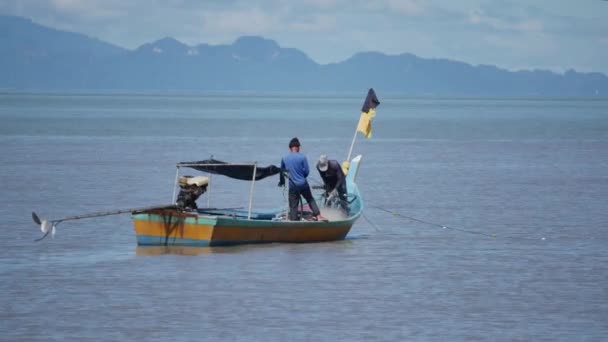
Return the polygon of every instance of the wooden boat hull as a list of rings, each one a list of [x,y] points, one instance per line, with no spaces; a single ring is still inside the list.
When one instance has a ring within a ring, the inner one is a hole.
[[[133,214],[133,221],[138,245],[143,246],[218,246],[259,243],[286,242],[298,243],[343,240],[347,235],[356,219],[356,216],[345,220],[327,222],[253,220],[216,216],[201,215],[194,213],[180,212],[176,210],[154,210],[148,212]]]

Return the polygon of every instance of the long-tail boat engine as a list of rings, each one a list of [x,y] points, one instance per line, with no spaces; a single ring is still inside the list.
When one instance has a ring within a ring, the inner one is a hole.
[[[186,209],[198,209],[196,201],[202,194],[206,192],[209,182],[209,178],[205,176],[180,176],[178,182],[180,187],[180,191],[178,195],[176,204],[179,208]]]

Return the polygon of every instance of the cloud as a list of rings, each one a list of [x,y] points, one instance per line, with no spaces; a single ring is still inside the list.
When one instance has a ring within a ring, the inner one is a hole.
[[[313,8],[322,9],[322,10],[333,9],[339,6],[342,2],[343,1],[337,0],[304,0],[303,3],[306,6]]]
[[[524,40],[520,37],[500,35],[491,33],[483,35],[483,40],[489,45],[495,48],[498,48],[498,51],[525,51],[527,56],[547,56],[550,52],[555,51],[558,47],[558,45],[550,35],[542,33],[531,34],[526,36]]]
[[[472,63],[495,64],[502,66],[523,66],[561,65],[608,71],[608,23],[605,19],[608,3],[604,1],[566,2],[535,1],[532,6],[527,0],[460,0],[456,1],[430,0],[214,0],[0,0],[0,13],[24,16],[46,26],[82,33],[116,44],[130,48],[167,36],[173,37],[190,45],[231,43],[241,35],[259,35],[275,40],[281,45],[300,49],[320,63],[341,61],[360,51],[378,51],[392,54],[411,53],[427,57],[454,59]]]
[[[229,33],[238,34],[262,34],[273,31],[279,26],[280,22],[278,18],[270,13],[255,8],[250,10],[220,11],[208,12],[202,13],[202,29],[206,31],[225,34]]]
[[[489,27],[495,30],[504,31],[529,32],[538,32],[542,31],[544,26],[541,21],[533,19],[524,18],[520,18],[507,20],[507,19],[489,15],[480,9],[474,9],[469,12],[468,16],[468,20],[470,24]]]
[[[75,15],[86,18],[93,19],[104,19],[121,17],[127,13],[125,3],[120,1],[112,0],[51,0],[49,5],[61,14],[68,15]]]
[[[425,12],[425,5],[421,1],[415,0],[387,0],[387,6],[390,10],[395,11],[400,14],[411,15],[419,15]]]
[[[289,28],[294,31],[301,32],[326,32],[334,30],[336,27],[336,17],[331,15],[319,14],[310,16],[309,18],[303,18],[292,23],[287,24]]]

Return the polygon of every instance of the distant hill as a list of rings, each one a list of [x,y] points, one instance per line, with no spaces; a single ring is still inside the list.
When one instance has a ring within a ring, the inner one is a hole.
[[[89,86],[90,78],[83,76],[88,74],[88,70],[95,67],[105,60],[114,58],[129,53],[125,49],[79,34],[61,31],[44,27],[22,18],[6,16],[0,16],[0,89],[4,88],[22,90],[38,89],[45,90],[77,88],[85,88]]]
[[[376,52],[359,53],[342,62],[323,65],[316,63],[300,50],[280,47],[276,42],[261,37],[247,36],[239,38],[231,45],[207,45],[189,46],[169,37],[145,44],[134,50],[125,49],[84,35],[47,28],[20,17],[0,16],[0,91],[43,91],[47,92],[78,91],[224,92],[240,91],[263,92],[359,92],[372,86],[379,91],[407,95],[476,96],[608,96],[608,77],[600,73],[581,73],[571,70],[563,74],[540,70],[513,72],[487,65],[476,66],[446,59],[424,59],[411,54],[387,55]]]

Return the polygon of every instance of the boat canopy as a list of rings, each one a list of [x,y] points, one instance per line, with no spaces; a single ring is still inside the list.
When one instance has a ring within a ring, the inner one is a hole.
[[[258,166],[254,163],[247,164],[241,163],[235,164],[213,159],[206,159],[206,160],[191,162],[181,162],[177,164],[177,167],[186,167],[213,174],[220,174],[231,178],[251,181],[255,174],[255,181],[260,180],[280,173],[280,168],[274,165],[263,167]]]

